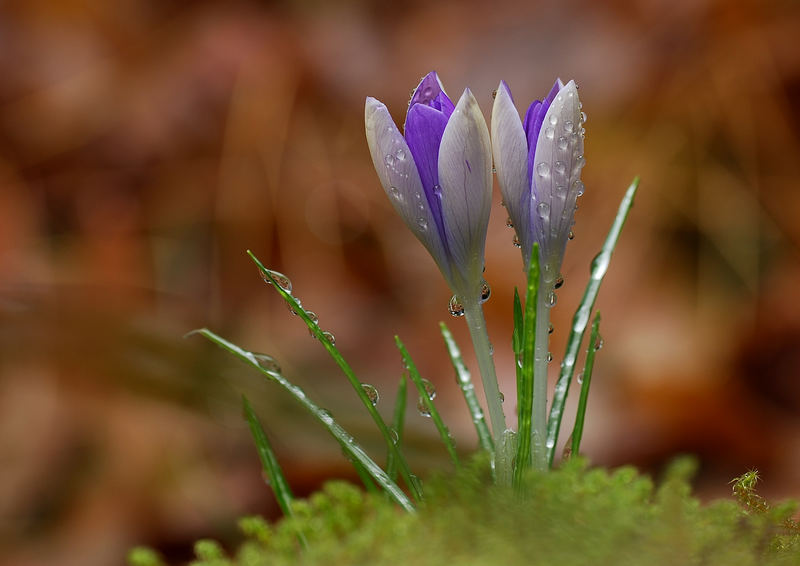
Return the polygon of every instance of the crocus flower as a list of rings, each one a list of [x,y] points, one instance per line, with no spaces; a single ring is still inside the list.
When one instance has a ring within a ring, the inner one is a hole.
[[[525,118],[521,121],[507,84],[501,81],[496,94],[492,114],[492,139],[495,166],[504,201],[522,249],[526,272],[533,243],[539,243],[543,280],[551,284],[557,278],[574,219],[577,197],[584,193],[580,175],[585,162],[583,155],[585,115],[581,111],[576,84],[572,81],[564,85],[559,78],[543,101],[535,100],[528,109]]]
[[[485,240],[491,203],[491,148],[488,129],[474,96],[467,88],[454,106],[434,71],[423,78],[413,93],[407,112],[403,135],[398,129],[384,104],[371,97],[366,98],[365,113],[366,136],[374,165],[384,189],[394,207],[414,234],[430,252],[450,287],[463,302],[477,299],[481,292]]]

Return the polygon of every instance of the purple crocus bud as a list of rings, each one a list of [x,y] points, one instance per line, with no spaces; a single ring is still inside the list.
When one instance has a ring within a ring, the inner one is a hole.
[[[405,120],[404,135],[400,133],[384,104],[371,97],[366,98],[365,113],[366,136],[374,165],[384,189],[394,207],[414,234],[430,252],[451,288],[462,301],[477,300],[481,293],[485,240],[491,203],[492,174],[491,149],[488,129],[474,96],[467,88],[455,106],[446,93],[434,71],[424,77],[412,95]]]
[[[572,81],[564,85],[559,78],[543,101],[535,100],[530,106],[522,122],[515,107],[508,85],[502,81],[498,87],[492,113],[492,138],[495,167],[506,207],[517,234],[527,269],[533,243],[538,241],[544,282],[552,283],[557,277],[574,220],[577,199],[584,191],[580,176],[585,161],[583,156],[585,115],[581,111],[576,84]]]

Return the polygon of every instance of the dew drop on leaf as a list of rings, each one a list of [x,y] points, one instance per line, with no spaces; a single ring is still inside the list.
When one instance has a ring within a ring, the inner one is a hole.
[[[363,390],[369,399],[373,406],[377,405],[380,397],[377,389],[373,385],[365,383],[362,383],[361,386]]]

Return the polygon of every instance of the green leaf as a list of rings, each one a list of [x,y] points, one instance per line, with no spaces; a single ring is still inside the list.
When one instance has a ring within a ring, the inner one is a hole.
[[[434,404],[410,355],[398,336],[394,336],[397,347],[401,354],[404,363],[408,370],[409,376],[419,392],[420,398],[431,418],[456,468],[459,468],[459,462],[455,447],[454,441]]]
[[[299,302],[276,281],[271,271],[264,266],[249,249],[247,253],[258,267],[262,274],[290,307],[305,323],[313,336],[317,338],[340,368],[374,421],[385,441],[389,451],[394,453],[400,474],[415,500],[419,501],[422,495],[417,487],[418,483],[413,481],[408,463],[393,441],[389,428],[385,423],[362,386],[362,382],[357,378],[353,370],[333,343],[314,320],[310,318]]]
[[[593,323],[589,341],[589,345],[583,375],[579,400],[572,437],[571,453],[574,457],[579,454],[581,440],[582,436],[590,386],[594,362],[598,344],[599,336],[600,313],[597,312]]]
[[[290,382],[281,374],[273,370],[264,368],[258,361],[255,354],[228,341],[205,328],[194,330],[191,334],[197,334],[201,335],[259,371],[270,380],[278,384],[315,417],[331,434],[339,443],[349,458],[359,462],[369,473],[379,486],[383,489],[400,505],[408,511],[414,511],[414,506],[403,491],[388,476],[385,471],[372,460],[354,438],[339,425],[328,411],[320,407],[308,398],[303,390]]]
[[[534,372],[536,327],[539,284],[539,248],[538,243],[533,243],[529,266],[521,344],[522,367],[519,372],[518,389],[518,410],[517,449],[513,477],[515,487],[520,487],[524,471],[532,466],[532,422],[534,387]],[[515,326],[517,318],[516,313],[519,296],[515,292]]]
[[[547,426],[547,451],[548,463],[552,466],[567,394],[574,371],[581,343],[603,279],[607,271],[611,256],[616,246],[622,229],[632,206],[639,183],[638,176],[632,182],[622,200],[613,223],[599,254],[592,261],[590,278],[579,306],[574,315],[559,378],[556,385]]]
[[[482,449],[490,454],[494,454],[494,443],[479,402],[471,379],[471,375],[463,360],[460,350],[449,329],[444,322],[440,322],[439,326],[453,366],[456,373],[457,382],[462,392],[473,422]]]

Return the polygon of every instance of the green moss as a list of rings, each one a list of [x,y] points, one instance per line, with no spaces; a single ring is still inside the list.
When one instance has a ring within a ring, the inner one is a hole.
[[[425,485],[426,500],[415,515],[406,513],[382,496],[367,494],[349,483],[332,482],[306,500],[294,502],[295,516],[271,526],[259,518],[244,518],[240,524],[246,538],[234,558],[225,558],[218,546],[205,541],[197,544],[195,566],[338,565],[394,565],[403,563],[418,566],[449,564],[468,565],[505,564],[579,565],[594,564],[665,566],[685,565],[724,566],[788,565],[800,563],[800,532],[791,517],[797,507],[792,503],[771,507],[765,503],[756,510],[727,500],[704,506],[691,496],[688,482],[694,465],[686,459],[675,464],[658,487],[630,467],[616,470],[588,469],[581,460],[573,460],[554,472],[529,474],[518,491],[491,485],[486,465],[475,461],[456,477],[436,477]],[[309,549],[302,551],[297,534],[305,535]]]

